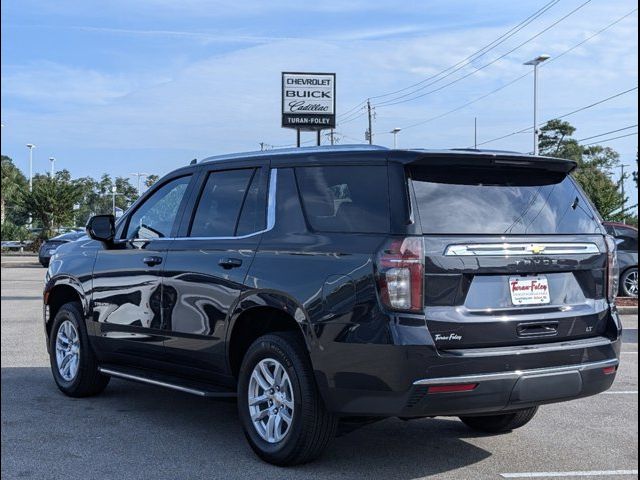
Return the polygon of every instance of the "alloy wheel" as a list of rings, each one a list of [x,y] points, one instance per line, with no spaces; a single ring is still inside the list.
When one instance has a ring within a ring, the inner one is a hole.
[[[638,270],[633,270],[624,276],[623,283],[625,292],[630,295],[637,297],[638,295]]]
[[[289,376],[281,363],[271,358],[266,358],[256,364],[251,374],[248,391],[248,401],[249,411],[254,428],[262,439],[270,443],[276,443],[284,439],[291,428],[294,412],[294,401],[293,390]]]
[[[55,348],[57,371],[65,381],[72,381],[76,376],[79,368],[80,352],[80,341],[77,329],[71,321],[66,320],[60,324],[57,332]]]

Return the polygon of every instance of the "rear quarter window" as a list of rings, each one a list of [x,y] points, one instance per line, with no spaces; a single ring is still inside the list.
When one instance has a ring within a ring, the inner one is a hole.
[[[320,166],[318,167],[296,167],[295,172],[304,209],[308,223],[315,231],[330,232],[361,233],[388,233],[390,228],[387,166]]]

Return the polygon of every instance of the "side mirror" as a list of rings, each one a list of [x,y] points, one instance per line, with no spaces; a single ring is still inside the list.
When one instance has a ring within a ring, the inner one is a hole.
[[[112,215],[97,215],[90,218],[86,227],[86,231],[90,238],[107,243],[113,242],[115,235],[115,217]]]

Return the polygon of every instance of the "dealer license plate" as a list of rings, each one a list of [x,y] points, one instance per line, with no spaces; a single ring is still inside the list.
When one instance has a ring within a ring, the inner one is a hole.
[[[509,288],[513,305],[538,305],[549,304],[551,300],[550,297],[548,281],[546,277],[542,276],[534,277],[510,277],[509,282]]]

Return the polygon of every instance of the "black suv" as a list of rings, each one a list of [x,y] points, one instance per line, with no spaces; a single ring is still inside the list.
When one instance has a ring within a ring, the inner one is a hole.
[[[306,462],[321,454],[341,423],[349,426],[391,416],[410,418],[458,415],[467,426],[485,432],[503,432],[525,425],[540,405],[594,395],[611,387],[619,362],[621,323],[613,302],[617,278],[614,240],[605,233],[599,217],[570,175],[574,162],[507,152],[403,150],[355,146],[270,151],[210,158],[167,175],[134,204],[116,224],[111,216],[94,216],[86,228],[91,239],[60,246],[51,260],[44,292],[44,314],[53,378],[64,394],[79,397],[100,393],[112,377],[149,383],[207,397],[237,397],[239,416],[250,446],[262,459],[280,466]]]

